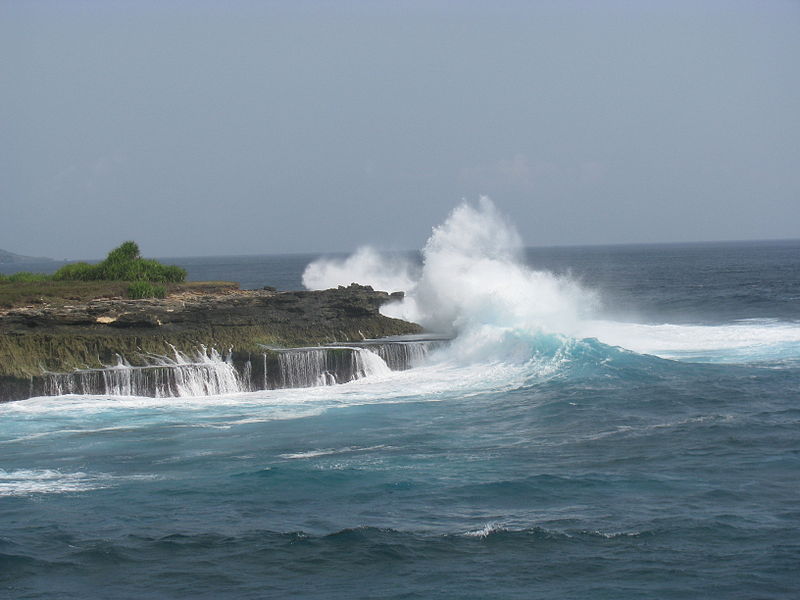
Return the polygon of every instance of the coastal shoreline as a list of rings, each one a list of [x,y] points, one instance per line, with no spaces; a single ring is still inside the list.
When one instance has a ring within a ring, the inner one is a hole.
[[[347,287],[316,291],[291,291],[222,289],[218,291],[184,291],[159,299],[100,298],[66,305],[41,304],[7,309],[0,312],[0,401],[24,399],[40,388],[36,382],[49,374],[110,367],[122,360],[133,366],[147,366],[154,356],[195,355],[203,349],[214,349],[229,356],[240,372],[251,355],[264,352],[264,347],[291,348],[360,341],[366,339],[422,333],[420,325],[380,315],[381,305],[402,299],[403,292],[390,294],[352,283]]]

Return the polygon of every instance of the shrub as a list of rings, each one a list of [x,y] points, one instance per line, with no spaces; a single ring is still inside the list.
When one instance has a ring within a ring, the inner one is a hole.
[[[139,258],[130,262],[126,266],[125,275],[124,279],[132,281],[165,281],[163,275],[162,271],[164,267],[155,260]]]
[[[86,263],[75,263],[66,265],[57,271],[53,278],[60,280],[108,280],[115,281],[181,283],[185,280],[187,274],[185,270],[177,266],[163,265],[155,260],[141,258],[138,246],[135,242],[128,241],[111,251],[103,261],[94,266]]]
[[[140,251],[138,245],[132,241],[124,242],[118,247],[109,252],[104,262],[112,264],[129,262],[140,258]]]
[[[187,274],[186,270],[180,267],[173,265],[161,265],[163,281],[174,283],[181,283],[185,281]]]
[[[186,275],[186,271],[180,267],[163,265],[154,260],[138,258],[127,263],[114,265],[106,271],[107,278],[120,280],[133,281],[168,282],[177,283],[184,282]]]
[[[52,276],[47,274],[27,272],[22,271],[8,276],[7,279],[10,282],[21,283],[38,282],[51,280]]]
[[[166,290],[164,286],[158,285],[154,285],[145,281],[138,281],[131,284],[128,288],[128,297],[132,299],[155,298],[164,298],[166,295]]]
[[[53,280],[84,281],[96,280],[100,278],[100,273],[98,268],[85,262],[78,262],[65,265],[56,271],[53,276]]]
[[[110,251],[105,259],[96,266],[100,279],[107,280],[134,280],[126,276],[130,268],[131,263],[140,258],[138,245],[134,242],[130,241],[126,241],[118,247]]]

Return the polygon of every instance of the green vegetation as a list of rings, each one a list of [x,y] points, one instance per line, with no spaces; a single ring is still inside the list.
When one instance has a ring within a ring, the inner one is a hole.
[[[50,280],[51,276],[44,274],[27,272],[19,272],[6,276],[0,275],[0,281],[5,281],[13,283],[28,283],[46,281]]]
[[[145,281],[138,281],[133,283],[128,287],[127,292],[128,297],[132,299],[155,298],[164,298],[166,295],[166,288],[162,285],[155,285]]]
[[[90,281],[94,280],[111,281],[176,283],[182,283],[186,277],[186,271],[180,267],[162,264],[154,260],[141,258],[138,245],[132,241],[127,241],[110,252],[104,260],[96,265],[92,265],[82,262],[66,265],[58,270],[51,278],[57,281]]]
[[[238,285],[227,282],[185,283],[186,271],[178,266],[164,265],[154,260],[142,258],[137,244],[132,241],[127,241],[111,251],[103,261],[94,265],[84,262],[69,263],[63,266],[52,275],[24,272],[7,275],[0,274],[0,307],[6,307],[50,303],[66,305],[75,302],[85,301],[97,298],[126,297],[133,298],[164,298],[169,293],[176,291],[205,291],[195,286],[210,286],[214,290],[222,287],[226,289],[238,288]]]
[[[85,281],[98,280],[99,278],[95,276],[96,272],[96,267],[85,262],[78,262],[65,265],[59,269],[52,277],[53,280],[60,281]]]

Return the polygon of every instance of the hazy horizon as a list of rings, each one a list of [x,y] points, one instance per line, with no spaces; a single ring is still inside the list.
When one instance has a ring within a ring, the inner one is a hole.
[[[800,237],[790,238],[748,239],[669,241],[635,242],[610,243],[537,245],[523,244],[523,250],[572,249],[591,248],[638,247],[646,247],[720,245],[779,244],[800,242]],[[354,249],[284,252],[253,253],[235,254],[184,254],[154,255],[142,250],[143,257],[161,260],[184,259],[223,258],[271,256],[347,256],[353,253]],[[21,255],[26,257],[43,259],[48,262],[78,262],[82,261],[95,262],[101,261],[108,252],[101,255],[90,257],[66,257],[62,258],[40,255]],[[383,250],[377,248],[383,252],[401,254],[419,253],[423,249],[401,249]],[[17,263],[0,263],[0,267],[10,267]],[[13,254],[20,254],[4,248],[0,248]],[[375,247],[366,244],[361,246]],[[36,264],[35,260],[28,264]]]
[[[6,58],[0,68],[0,121],[5,142],[0,149],[0,248],[22,255],[77,259],[100,258],[125,239],[137,240],[145,256],[172,257],[339,253],[367,244],[383,250],[417,250],[457,204],[487,194],[515,225],[527,247],[791,240],[800,236],[800,146],[799,3],[787,1],[565,2],[352,2],[153,2],[45,0],[25,3],[0,1],[0,50]]]

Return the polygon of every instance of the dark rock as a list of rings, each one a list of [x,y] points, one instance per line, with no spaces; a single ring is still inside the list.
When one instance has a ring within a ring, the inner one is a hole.
[[[379,309],[383,304],[400,299],[402,295],[374,291],[370,286],[353,285],[322,291],[275,292],[266,290],[232,290],[216,293],[181,293],[162,299],[131,300],[118,298],[97,300],[63,307],[40,305],[0,312],[0,377],[13,378],[15,394],[6,394],[3,387],[11,387],[10,378],[0,388],[0,399],[16,397],[29,379],[45,372],[68,372],[74,369],[97,368],[114,363],[118,353],[135,365],[139,356],[146,354],[170,354],[173,347],[191,354],[201,345],[235,353],[250,353],[264,345],[279,347],[296,347],[422,332],[418,325],[380,315]]]
[[[120,315],[115,319],[107,324],[110,326],[118,328],[153,327],[159,327],[163,324],[156,314],[152,313],[140,312],[142,313],[124,313]]]

